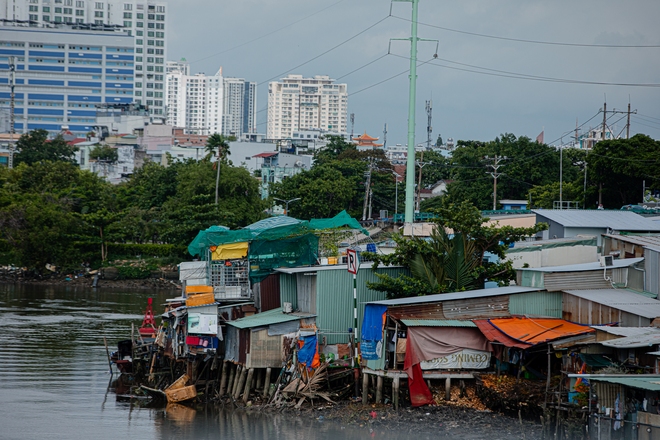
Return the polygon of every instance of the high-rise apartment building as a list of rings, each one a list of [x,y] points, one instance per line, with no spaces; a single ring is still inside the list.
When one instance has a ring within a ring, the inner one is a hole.
[[[247,81],[241,78],[224,78],[224,85],[223,127],[222,133],[228,136],[234,136],[238,139],[245,133],[256,133],[256,83]]]
[[[222,132],[223,88],[222,68],[213,76],[207,76],[201,73],[194,75],[190,75],[189,64],[183,60],[179,62],[168,62],[166,80],[166,108],[167,124],[177,127],[183,128],[186,133],[204,135]]]
[[[135,55],[131,66],[134,71],[134,93],[135,103],[147,106],[152,115],[165,116],[164,94],[165,74],[165,62],[167,55],[166,1],[162,0],[0,0],[0,19],[30,21],[33,26],[56,25],[61,23],[74,24],[111,25],[124,27],[133,37]],[[78,43],[86,43],[83,39]]]
[[[279,82],[269,82],[267,130],[267,137],[271,139],[282,139],[291,138],[294,131],[317,129],[337,133],[345,133],[347,129],[347,84],[337,84],[328,76],[316,76],[312,78],[305,78],[301,75],[290,74]]]
[[[25,22],[5,21],[0,24],[0,131],[9,131],[11,108],[11,89],[9,81],[9,69],[14,66],[14,128],[16,133],[23,133],[35,129],[45,129],[52,133],[60,132],[64,126],[75,134],[83,136],[94,129],[97,114],[96,106],[103,104],[127,104],[134,101],[134,38],[124,30],[106,26],[72,25],[60,25],[49,27],[34,27]]]

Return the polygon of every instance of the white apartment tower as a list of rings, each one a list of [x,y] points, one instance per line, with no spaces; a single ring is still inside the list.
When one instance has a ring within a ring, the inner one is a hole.
[[[256,133],[256,83],[247,81],[241,78],[224,78],[224,85],[223,129],[223,135],[239,137],[244,133]]]
[[[168,62],[166,78],[166,118],[168,124],[184,129],[186,133],[205,135],[222,132],[223,88],[222,68],[213,76],[207,76],[201,73],[194,75],[190,75],[189,64],[183,60],[179,62]]]
[[[165,116],[164,88],[165,82],[165,61],[167,57],[167,15],[166,0],[0,0],[0,19],[33,21],[40,25],[56,25],[60,23],[122,26],[134,36],[135,54],[134,59],[126,61],[126,67],[134,68],[134,95],[135,103],[148,106],[151,115]],[[118,66],[118,74],[122,68]]]
[[[271,139],[282,139],[291,138],[294,132],[312,129],[318,129],[329,132],[343,133],[347,132],[347,84],[335,84],[333,79],[328,76],[322,76],[318,75],[313,78],[305,78],[301,75],[290,74],[278,82],[269,82],[267,133],[267,137]]]

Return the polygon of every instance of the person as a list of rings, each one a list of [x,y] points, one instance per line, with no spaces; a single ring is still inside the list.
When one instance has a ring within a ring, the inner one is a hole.
[[[599,203],[597,210],[598,208],[598,210],[602,210],[604,209],[602,204]]]

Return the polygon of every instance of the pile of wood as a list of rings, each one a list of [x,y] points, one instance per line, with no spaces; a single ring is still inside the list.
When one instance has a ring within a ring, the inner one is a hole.
[[[485,406],[494,411],[506,414],[510,416],[517,417],[520,410],[526,418],[533,420],[538,420],[543,413],[543,406],[545,399],[545,382],[520,379],[513,377],[501,375],[499,377],[493,374],[486,374],[477,379],[476,395],[478,396]]]

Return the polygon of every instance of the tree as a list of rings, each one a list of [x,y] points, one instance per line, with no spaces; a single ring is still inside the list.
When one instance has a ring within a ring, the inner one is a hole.
[[[438,135],[437,141],[436,142],[436,146],[442,146],[443,144],[443,140],[441,135]]]
[[[340,155],[351,150],[357,151],[356,145],[354,143],[347,141],[341,136],[329,135],[325,137],[328,142],[325,146],[315,151],[314,158],[315,164],[322,165],[331,161],[337,160]]]
[[[216,167],[217,171],[216,176],[215,199],[215,204],[218,205],[218,192],[221,164],[222,164],[227,162],[227,158],[230,153],[230,147],[229,142],[235,140],[235,138],[230,138],[218,133],[214,133],[207,139],[206,148],[208,153],[207,158],[215,154],[217,156]]]
[[[368,254],[377,264],[400,265],[409,269],[412,276],[402,275],[395,278],[386,274],[378,274],[379,282],[367,284],[370,288],[387,292],[389,297],[404,297],[473,289],[483,287],[485,281],[493,281],[503,285],[511,281],[515,275],[510,261],[504,261],[506,250],[513,243],[547,228],[546,224],[539,224],[529,228],[516,228],[508,226],[486,226],[487,217],[482,217],[480,211],[468,202],[464,202],[458,205],[450,204],[443,208],[437,210],[436,229],[428,241],[420,238],[407,239],[400,235],[393,237],[398,245],[395,253],[388,255]],[[500,260],[495,263],[487,262],[486,253],[494,255]],[[448,235],[447,230],[452,230],[452,236]]]
[[[48,132],[42,129],[38,129],[22,135],[18,140],[16,145],[18,152],[15,156],[16,163],[25,163],[29,165],[42,161],[61,161],[75,163],[74,154],[77,150],[77,148],[68,144],[60,134],[53,139],[48,141]]]
[[[118,152],[116,148],[111,147],[107,145],[96,145],[90,152],[90,158],[95,159],[99,161],[117,162],[118,158]]]

